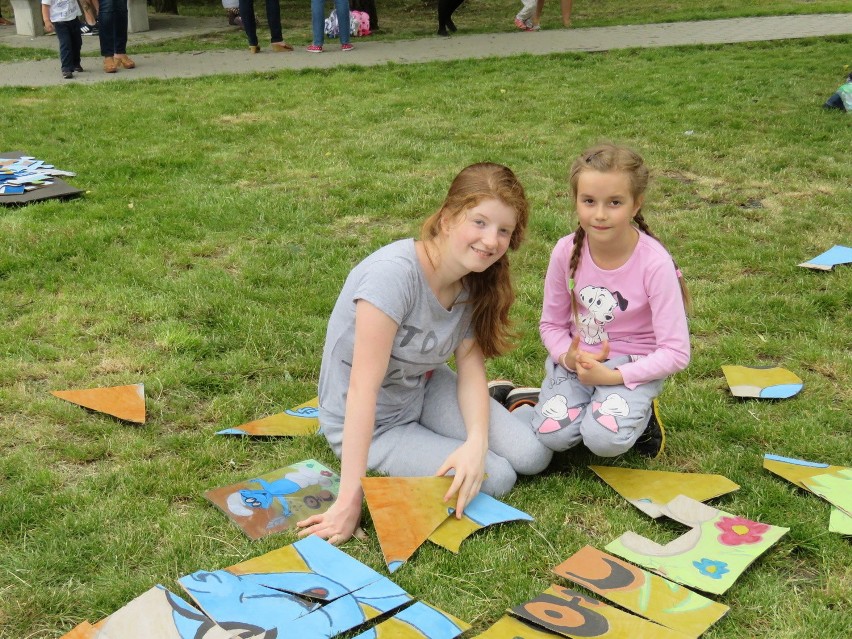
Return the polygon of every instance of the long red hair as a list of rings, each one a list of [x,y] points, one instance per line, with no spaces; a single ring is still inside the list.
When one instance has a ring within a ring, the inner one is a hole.
[[[509,250],[516,250],[523,242],[529,218],[529,206],[523,187],[510,168],[497,164],[485,162],[468,166],[456,176],[440,209],[428,218],[421,227],[421,240],[428,245],[439,235],[444,222],[452,223],[465,215],[467,211],[487,199],[497,199],[516,212],[516,225],[509,242]],[[482,273],[471,272],[463,278],[463,284],[468,292],[468,301],[473,307],[473,324],[474,334],[483,353],[487,358],[501,355],[511,349],[511,324],[509,318],[509,311],[515,299],[515,292],[510,276],[509,257],[508,252]]]

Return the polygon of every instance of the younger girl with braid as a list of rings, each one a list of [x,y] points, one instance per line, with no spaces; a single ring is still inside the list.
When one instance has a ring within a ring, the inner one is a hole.
[[[549,355],[545,362],[546,375],[535,407],[523,406],[514,415],[530,422],[540,441],[553,451],[563,451],[582,442],[596,455],[611,458],[633,448],[647,457],[657,457],[664,446],[664,433],[653,408],[665,378],[686,367],[691,357],[686,312],[690,300],[681,274],[670,255],[649,228],[642,214],[649,173],[641,157],[629,148],[604,143],[585,151],[571,166],[570,181],[578,218],[577,230],[557,242],[546,274],[540,334]]]

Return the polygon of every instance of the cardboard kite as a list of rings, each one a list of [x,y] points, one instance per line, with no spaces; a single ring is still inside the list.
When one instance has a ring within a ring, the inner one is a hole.
[[[181,578],[179,582],[204,613],[226,629],[239,628],[247,634],[255,633],[258,639],[289,637],[327,639],[408,604],[412,599],[405,591],[385,577],[316,536],[309,536],[293,544],[227,568],[211,572],[199,571]]]
[[[70,631],[61,637],[60,639],[109,639],[100,634],[97,628],[87,621],[84,621],[76,626]]]
[[[722,370],[733,395],[737,397],[772,399],[783,399],[791,397],[801,391],[803,387],[803,382],[798,376],[786,369],[778,367],[766,367],[768,368],[723,365]]]
[[[450,512],[443,499],[452,482],[452,477],[363,477],[361,481],[367,504],[386,563],[390,572],[397,570],[428,538],[447,518]]]
[[[767,453],[764,457],[763,467],[773,473],[789,481],[799,487],[822,497],[834,505],[840,506],[818,492],[814,488],[821,488],[814,481],[818,476],[833,475],[841,479],[852,472],[852,468],[779,456]],[[852,534],[852,514],[837,507],[832,508],[829,525],[829,531],[848,535]],[[850,485],[841,483],[840,486],[846,486]],[[847,487],[847,492],[852,489]]]
[[[658,518],[662,514],[662,508],[678,495],[683,495],[702,502],[739,489],[739,485],[725,477],[717,474],[684,473],[623,468],[619,467],[594,465],[588,467],[623,497],[643,512],[653,518]]]
[[[833,270],[834,266],[845,264],[852,263],[852,247],[836,245],[830,249],[806,262],[799,264],[798,266],[804,267],[816,270],[829,271]]]
[[[428,540],[455,553],[459,552],[462,541],[478,530],[484,527],[501,523],[520,520],[533,521],[533,517],[522,511],[514,508],[484,493],[480,492],[465,508],[461,520],[451,514],[444,521],[428,538]]]
[[[358,635],[353,639],[454,639],[472,626],[450,614],[422,602],[415,603],[386,620]]]
[[[810,491],[826,500],[848,516],[852,516],[852,467],[836,472],[816,475],[802,481]]]
[[[315,434],[319,431],[318,408],[318,397],[292,409],[257,420],[252,421],[239,426],[219,431],[215,434],[228,435],[263,436],[269,437],[276,436],[302,436]]]
[[[727,613],[729,608],[690,590],[590,546],[586,546],[552,570],[555,574],[578,584],[632,612],[690,637],[697,638]]]
[[[0,152],[0,205],[22,205],[37,201],[55,198],[68,198],[78,196],[84,192],[76,188],[61,180],[59,176],[74,176],[74,173],[60,170],[50,164],[18,151],[12,152]]]
[[[487,495],[480,493],[466,506],[462,518],[458,519],[454,513],[455,502],[445,503],[443,499],[454,479],[449,476],[439,477],[366,477],[361,479],[367,504],[386,563],[390,572],[396,571],[427,539],[454,552],[458,552],[462,541],[474,532],[485,526],[519,519],[532,520],[530,516]]]
[[[640,617],[629,614],[587,595],[556,585],[552,586],[534,599],[512,609],[509,612],[553,633],[572,638],[631,639],[685,639],[687,635],[653,623]]]
[[[127,421],[141,424],[145,423],[146,415],[144,385],[140,383],[131,385],[77,390],[51,391],[52,395],[83,407]]]
[[[338,475],[315,460],[306,460],[239,483],[210,490],[204,493],[204,497],[214,504],[240,528],[247,536],[254,540],[290,528],[307,517],[327,511],[336,498],[339,490],[340,479]]]
[[[666,516],[692,529],[664,546],[632,532],[627,532],[605,547],[607,551],[681,584],[716,594],[722,594],[730,587],[748,566],[782,537],[789,529],[752,521],[711,507],[684,496],[678,496],[665,507],[664,512]]]
[[[226,630],[214,622],[184,600],[158,584],[97,624],[100,634],[97,639],[195,639],[203,636],[204,639],[237,639],[241,637],[252,639],[255,635],[245,634],[245,628],[233,628]],[[243,633],[237,635],[237,629]]]
[[[559,639],[560,635],[544,630],[528,622],[518,618],[504,615],[494,624],[486,630],[472,639]]]

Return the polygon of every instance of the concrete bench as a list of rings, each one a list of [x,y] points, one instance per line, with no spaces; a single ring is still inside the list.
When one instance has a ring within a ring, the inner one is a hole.
[[[17,34],[27,36],[40,36],[44,34],[41,6],[40,0],[10,0],[14,15]],[[128,6],[128,32],[132,33],[150,30],[147,9],[147,0],[127,0]]]

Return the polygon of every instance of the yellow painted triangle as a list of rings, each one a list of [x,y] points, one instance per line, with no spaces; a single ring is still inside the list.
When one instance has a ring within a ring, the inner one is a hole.
[[[144,385],[140,383],[131,385],[77,390],[51,391],[53,395],[75,404],[128,421],[138,423],[145,423],[146,415],[144,389]]]
[[[684,495],[698,501],[704,501],[739,489],[739,485],[725,477],[717,474],[686,473],[644,470],[605,466],[588,466],[598,476],[631,503],[654,519],[662,514],[660,508],[679,495]]]
[[[806,461],[797,459],[776,457],[774,458],[764,457],[763,468],[783,478],[799,487],[813,492],[803,481],[817,475],[828,474],[836,474],[848,467]]]
[[[395,570],[414,553],[449,515],[448,509],[455,504],[445,504],[442,499],[451,485],[452,477],[366,477],[361,479],[367,504],[385,560],[391,572]]]
[[[299,436],[315,434],[319,429],[319,421],[315,414],[318,404],[318,398],[315,398],[288,411],[261,418],[221,432],[223,434],[238,434],[258,436]]]

